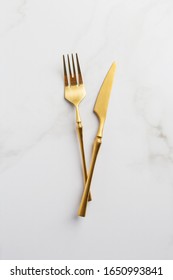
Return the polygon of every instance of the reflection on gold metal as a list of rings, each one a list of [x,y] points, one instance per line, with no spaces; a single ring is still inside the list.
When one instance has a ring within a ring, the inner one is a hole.
[[[79,105],[81,101],[82,101],[86,94],[80,67],[79,62],[78,56],[76,53],[76,65],[75,67],[74,57],[72,53],[71,59],[72,63],[72,68],[71,65],[69,55],[67,55],[68,64],[66,65],[65,56],[63,55],[64,78],[65,98],[67,100],[75,106],[76,112],[76,116],[77,132],[79,140],[80,147],[82,159],[82,164],[84,179],[84,184],[86,183],[87,179],[87,170],[86,165],[84,148],[83,139],[83,128],[79,112]],[[90,193],[87,200],[91,200],[91,194]]]
[[[108,72],[104,80],[97,97],[95,105],[94,110],[99,120],[99,126],[98,130],[97,135],[94,142],[91,161],[90,167],[87,179],[82,197],[80,205],[78,212],[78,216],[85,217],[86,214],[87,202],[89,195],[92,177],[96,160],[98,153],[100,147],[102,142],[103,130],[104,124],[106,117],[107,110],[111,92],[116,65],[117,64],[113,63]]]

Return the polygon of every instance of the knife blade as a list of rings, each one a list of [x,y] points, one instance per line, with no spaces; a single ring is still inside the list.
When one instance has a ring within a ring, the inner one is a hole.
[[[115,75],[116,64],[114,63],[113,62],[103,82],[97,97],[94,108],[94,111],[99,119],[100,124],[99,125],[99,129],[97,135],[98,137],[102,137],[103,132],[103,128],[106,117],[109,101],[112,87],[113,83],[114,73]]]
[[[86,213],[88,197],[90,189],[91,183],[92,178],[96,160],[97,158],[98,152],[102,142],[103,130],[107,112],[110,97],[116,66],[115,61],[111,66],[103,82],[97,97],[94,108],[94,112],[95,112],[99,120],[99,126],[97,134],[94,142],[90,167],[87,179],[83,193],[78,212],[78,216],[85,217]]]

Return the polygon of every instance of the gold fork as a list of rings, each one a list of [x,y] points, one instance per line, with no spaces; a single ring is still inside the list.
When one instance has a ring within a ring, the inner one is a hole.
[[[82,159],[82,165],[84,180],[84,186],[87,180],[87,172],[85,156],[83,140],[83,128],[79,112],[79,105],[81,101],[82,101],[86,94],[85,88],[84,86],[83,79],[79,63],[78,55],[76,54],[76,68],[75,66],[74,57],[72,53],[71,57],[72,63],[72,68],[71,65],[69,55],[67,55],[68,65],[66,69],[66,63],[64,54],[63,57],[64,79],[65,97],[66,101],[67,100],[75,106],[76,112],[76,116],[77,132],[79,140]],[[88,199],[90,202],[91,198],[91,194],[90,193]],[[67,70],[68,68],[68,72],[67,74]]]

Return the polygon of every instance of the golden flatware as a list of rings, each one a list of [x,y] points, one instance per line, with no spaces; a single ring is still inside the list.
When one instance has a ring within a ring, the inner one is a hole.
[[[79,112],[79,105],[81,101],[82,101],[86,94],[85,88],[84,86],[83,79],[81,71],[78,56],[76,53],[76,64],[75,66],[74,57],[72,53],[71,57],[72,63],[72,68],[71,65],[69,55],[67,55],[68,65],[66,68],[66,64],[65,57],[63,54],[63,59],[64,77],[65,99],[67,100],[75,106],[76,112],[76,116],[77,132],[79,140],[82,159],[82,164],[84,180],[84,184],[86,183],[87,179],[87,172],[85,156],[83,140],[83,128],[80,115]],[[90,202],[91,198],[91,194],[89,194],[88,199]],[[68,68],[68,73],[67,71]]]
[[[110,68],[105,78],[98,94],[94,108],[94,112],[95,112],[99,120],[99,126],[98,130],[97,135],[94,142],[90,167],[87,179],[82,197],[80,205],[78,212],[78,216],[85,217],[86,214],[87,202],[89,194],[91,183],[93,173],[95,164],[100,146],[101,146],[103,133],[104,122],[105,122],[107,110],[111,92],[116,65],[117,64],[113,63]]]

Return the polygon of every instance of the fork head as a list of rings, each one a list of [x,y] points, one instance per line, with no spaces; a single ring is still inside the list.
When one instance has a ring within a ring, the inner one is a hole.
[[[65,99],[69,101],[71,103],[76,107],[78,106],[81,101],[82,101],[86,94],[80,67],[79,62],[78,56],[77,54],[75,55],[76,61],[74,59],[73,53],[71,56],[71,63],[69,55],[67,55],[67,59],[68,63],[66,63],[66,60],[64,54],[63,57],[64,79],[64,86],[65,90],[64,93]]]

